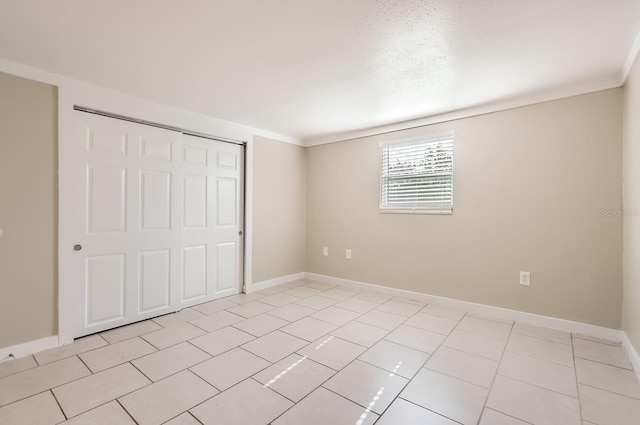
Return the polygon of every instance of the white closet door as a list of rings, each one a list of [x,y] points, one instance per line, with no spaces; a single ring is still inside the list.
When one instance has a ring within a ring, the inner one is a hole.
[[[198,137],[182,135],[182,167],[181,172],[183,200],[182,223],[182,246],[181,307],[237,293],[241,291],[242,248],[240,232],[242,228],[243,187],[242,180],[243,148],[238,145],[213,141]]]
[[[62,295],[69,297],[64,303],[70,311],[63,311],[65,332],[74,338],[178,310],[185,306],[240,292],[242,257],[240,237],[242,202],[242,147],[183,135],[177,132],[76,111],[76,129],[71,170],[65,174],[61,190],[71,190],[61,210],[74,216],[74,246],[68,246],[72,278]]]

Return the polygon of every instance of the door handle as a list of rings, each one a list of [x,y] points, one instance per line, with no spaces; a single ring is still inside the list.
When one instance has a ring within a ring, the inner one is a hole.
[[[80,244],[76,244],[76,246],[75,244],[73,248],[74,250],[75,251],[79,251],[83,248],[82,247]]]

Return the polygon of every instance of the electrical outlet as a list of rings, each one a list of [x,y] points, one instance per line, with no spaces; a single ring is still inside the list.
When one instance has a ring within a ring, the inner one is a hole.
[[[351,259],[352,257],[352,253],[351,249],[346,249],[346,259]]]
[[[530,272],[522,271],[520,273],[520,285],[529,286],[530,286],[531,282],[531,276]]]
[[[328,257],[329,255],[329,251],[328,247],[323,247],[323,256]]]

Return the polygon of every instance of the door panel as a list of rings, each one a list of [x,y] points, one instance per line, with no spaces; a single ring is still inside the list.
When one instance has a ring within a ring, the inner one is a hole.
[[[126,208],[126,170],[120,167],[88,166],[87,179],[88,193],[86,207],[86,215],[89,219],[88,227],[90,233],[115,232],[124,232],[125,228],[126,218],[125,214]]]
[[[193,299],[206,296],[207,264],[207,245],[183,247],[183,268],[182,291],[182,300],[192,300]]]
[[[141,217],[140,230],[161,230],[170,231],[171,203],[171,172],[141,171],[140,176],[141,183],[140,198]]]
[[[139,256],[139,268],[140,272],[139,283],[139,295],[140,293],[138,313],[146,313],[151,311],[169,307],[170,295],[170,284],[171,280],[170,271],[170,249],[141,252]]]
[[[76,130],[70,169],[61,176],[62,189],[68,194],[63,211],[73,213],[73,246],[65,248],[73,251],[68,264],[70,281],[61,296],[69,297],[62,304],[61,321],[67,334],[74,338],[178,310],[184,307],[241,292],[242,282],[242,240],[239,234],[242,228],[243,194],[243,147],[182,134],[178,132],[76,111]]]
[[[106,255],[87,257],[87,267],[86,280],[85,284],[87,297],[87,304],[86,325],[94,325],[116,320],[120,319],[124,316],[125,294],[124,290],[125,282],[125,254],[115,254],[111,255]]]

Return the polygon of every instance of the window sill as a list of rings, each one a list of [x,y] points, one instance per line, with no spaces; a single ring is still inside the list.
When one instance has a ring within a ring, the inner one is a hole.
[[[448,208],[446,209],[381,209],[378,211],[382,214],[414,214],[423,215],[425,214],[430,215],[453,215],[453,208]]]

